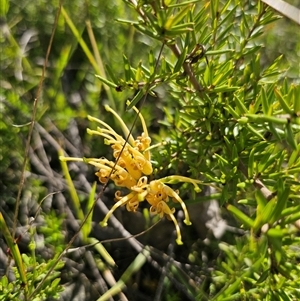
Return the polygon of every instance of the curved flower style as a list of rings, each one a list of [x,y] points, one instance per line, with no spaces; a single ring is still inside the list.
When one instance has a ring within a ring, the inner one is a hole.
[[[139,203],[146,200],[150,205],[150,213],[157,214],[162,218],[164,215],[173,221],[176,229],[177,236],[176,243],[182,244],[180,229],[174,214],[176,208],[170,208],[168,204],[170,199],[174,202],[179,202],[184,212],[185,216],[184,222],[187,226],[191,224],[185,202],[180,198],[179,194],[166,184],[171,184],[177,182],[188,182],[193,184],[196,191],[200,191],[198,184],[202,183],[196,180],[181,176],[176,175],[160,179],[149,181],[148,176],[152,174],[153,170],[151,162],[151,157],[150,148],[151,140],[148,133],[144,118],[136,107],[132,107],[138,115],[141,121],[143,129],[143,133],[134,140],[129,130],[119,115],[113,110],[109,106],[105,106],[105,109],[113,114],[119,122],[128,141],[118,134],[106,123],[92,116],[88,116],[88,120],[98,122],[101,126],[95,130],[87,129],[87,132],[92,135],[98,135],[104,137],[105,144],[110,145],[113,150],[113,156],[116,162],[110,161],[105,158],[80,158],[60,157],[61,160],[68,161],[82,161],[95,166],[98,170],[96,173],[101,183],[106,183],[109,179],[113,180],[116,186],[125,187],[131,191],[123,197],[120,191],[115,192],[116,203],[109,211],[101,223],[101,226],[106,226],[109,218],[118,207],[125,205],[127,210],[135,212],[138,209]]]

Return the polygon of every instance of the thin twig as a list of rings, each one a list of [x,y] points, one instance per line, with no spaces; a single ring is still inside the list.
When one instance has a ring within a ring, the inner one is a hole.
[[[29,129],[28,138],[27,138],[25,150],[21,176],[18,188],[18,192],[16,200],[14,215],[14,220],[13,224],[12,237],[16,236],[15,235],[16,229],[19,210],[21,196],[23,188],[25,181],[25,171],[27,163],[30,146],[33,131],[34,127],[38,103],[42,89],[43,82],[45,77],[45,73],[48,63],[49,58],[56,29],[58,21],[59,16],[61,11],[62,1],[64,0],[60,0],[54,23],[53,29],[51,35],[45,59],[40,80],[36,97],[34,100],[33,107],[32,117]]]
[[[121,150],[118,157],[117,157],[114,165],[111,170],[106,182],[103,186],[101,190],[98,194],[95,200],[90,209],[83,220],[78,230],[70,240],[67,245],[64,251],[60,253],[53,264],[48,271],[44,277],[34,290],[29,297],[30,299],[41,289],[44,284],[46,280],[53,271],[58,263],[62,258],[63,256],[72,245],[75,240],[79,234],[83,226],[86,222],[89,217],[92,213],[97,202],[103,194],[107,186],[111,176],[114,171],[120,157],[128,141],[132,131],[139,117],[140,111],[136,115],[129,133]],[[141,102],[141,108],[146,100],[146,99],[151,87],[151,81],[147,88],[144,96]],[[163,43],[158,56],[154,70],[156,72],[161,55],[165,44]],[[144,249],[140,245],[136,244],[133,240],[135,238],[128,238],[128,241],[135,245],[135,248],[139,249],[139,253]],[[108,210],[106,206],[101,202],[105,207],[103,210]],[[122,231],[126,231],[123,227]]]
[[[200,95],[201,96],[204,89],[196,78],[194,73],[191,67],[191,64],[187,62],[185,62],[184,61],[183,66],[185,72],[189,77],[190,81],[194,88]],[[177,45],[175,44],[168,45],[169,49],[170,48],[177,58],[179,58],[181,54],[181,52]]]

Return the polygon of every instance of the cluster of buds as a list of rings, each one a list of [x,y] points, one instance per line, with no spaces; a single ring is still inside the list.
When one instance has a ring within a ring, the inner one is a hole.
[[[106,215],[100,225],[105,227],[110,217],[117,208],[121,206],[126,206],[126,210],[135,212],[138,208],[140,202],[147,201],[150,206],[150,213],[159,215],[161,217],[165,216],[174,222],[177,235],[176,243],[182,244],[180,229],[174,214],[176,208],[170,208],[168,204],[170,200],[180,203],[185,215],[184,223],[187,225],[191,224],[185,204],[177,192],[166,184],[178,182],[188,182],[193,184],[196,191],[200,191],[198,185],[200,181],[177,175],[167,177],[155,180],[149,181],[149,177],[153,172],[150,149],[151,140],[148,133],[144,118],[136,107],[133,108],[140,118],[143,129],[142,135],[134,139],[129,130],[119,115],[107,105],[105,109],[113,114],[119,122],[127,139],[126,140],[112,129],[108,124],[92,116],[88,116],[88,119],[101,125],[95,130],[87,129],[87,132],[92,135],[98,135],[103,137],[105,144],[110,145],[113,150],[114,161],[110,161],[105,158],[79,158],[61,157],[61,160],[70,161],[82,161],[94,166],[99,170],[95,173],[101,183],[105,184],[111,179],[117,187],[126,187],[130,192],[123,196],[120,190],[116,191],[115,196],[116,202]]]

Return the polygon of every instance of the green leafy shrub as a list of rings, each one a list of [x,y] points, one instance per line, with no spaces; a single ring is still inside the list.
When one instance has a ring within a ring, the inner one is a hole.
[[[62,142],[67,153],[75,157],[112,157],[102,140],[92,139],[85,133],[87,114],[96,116],[117,130],[117,124],[104,113],[103,105],[108,103],[122,118],[126,124],[132,124],[134,113],[131,107],[138,106],[146,121],[153,143],[160,144],[159,151],[152,150],[153,179],[158,179],[175,174],[201,181],[206,195],[191,192],[187,185],[177,186],[186,204],[199,208],[210,199],[216,200],[227,224],[224,228],[225,234],[222,238],[210,237],[210,244],[203,246],[202,257],[198,249],[199,239],[183,234],[184,246],[176,249],[176,260],[158,250],[158,240],[166,241],[169,236],[154,235],[144,242],[155,246],[145,251],[133,244],[139,255],[116,273],[118,280],[110,289],[98,292],[101,301],[120,292],[127,283],[127,296],[133,296],[138,282],[140,295],[151,281],[137,281],[131,287],[129,279],[137,272],[144,273],[145,258],[151,256],[153,267],[159,271],[160,278],[148,295],[159,300],[294,300],[299,299],[299,242],[300,102],[300,90],[296,67],[287,65],[278,42],[272,35],[265,44],[265,32],[279,19],[272,10],[261,2],[228,0],[224,1],[138,1],[124,0],[122,4],[107,3],[100,9],[100,1],[93,1],[87,4],[80,1],[63,7],[56,28],[56,39],[52,53],[55,57],[51,63],[43,89],[43,101],[38,109],[38,121],[45,132],[40,131],[51,171],[56,177],[60,171],[57,152],[60,146],[51,140]],[[47,223],[55,222],[56,227],[40,229],[45,234],[45,241],[54,246],[55,260],[35,259],[33,254],[23,255],[20,260],[26,269],[35,264],[35,274],[27,273],[26,279],[32,298],[57,297],[62,288],[56,289],[59,282],[59,274],[55,270],[80,233],[79,248],[93,246],[94,268],[106,275],[108,263],[102,263],[106,250],[97,250],[102,233],[114,233],[97,227],[99,216],[92,219],[96,186],[84,186],[86,180],[94,181],[92,172],[70,165],[70,173],[63,167],[67,182],[60,178],[62,185],[54,185],[56,190],[70,188],[63,198],[74,213],[75,220],[84,224],[82,231],[77,228],[70,244],[64,248],[60,231],[61,221],[49,213]],[[0,78],[6,88],[3,92],[5,118],[1,124],[2,142],[7,145],[14,143],[17,149],[22,148],[18,128],[10,129],[11,124],[25,124],[30,120],[31,102],[42,70],[33,63],[33,58],[42,58],[41,47],[34,47],[32,57],[19,53],[18,38],[31,27],[43,27],[48,41],[53,24],[55,1],[47,6],[51,11],[43,23],[39,18],[45,1],[27,7],[20,28],[10,18],[20,12],[20,8],[12,0],[7,19],[11,34],[1,37],[7,46],[1,60],[1,69],[10,71]],[[15,273],[17,281],[9,283],[6,277],[2,277],[3,298],[23,298],[24,275],[17,269]],[[16,168],[11,161],[10,147],[4,147],[1,175]],[[31,156],[30,165],[25,167],[34,174],[38,166]],[[14,61],[20,59],[25,71],[15,70]],[[42,281],[43,289],[38,292],[34,283],[37,279]],[[136,229],[138,223],[123,223],[126,228]],[[146,210],[142,210],[144,219],[149,225],[151,221]],[[14,185],[6,190],[13,202]],[[157,279],[157,274],[147,273],[145,279]],[[122,223],[111,220],[116,229],[122,229]],[[115,250],[113,244],[106,249],[112,254]],[[134,134],[139,131],[140,125],[133,125]],[[167,260],[161,264],[153,261],[157,258]],[[109,22],[115,18],[119,20],[112,27]],[[200,215],[193,223],[202,223]],[[128,232],[121,232],[123,238],[128,238]],[[191,265],[190,270],[182,264],[187,262]],[[291,54],[292,60],[297,59],[297,54]],[[93,30],[91,25],[105,30]],[[166,230],[158,224],[161,233]],[[21,159],[16,162],[20,170]],[[108,191],[116,188],[110,184]],[[8,187],[4,180],[1,187]]]

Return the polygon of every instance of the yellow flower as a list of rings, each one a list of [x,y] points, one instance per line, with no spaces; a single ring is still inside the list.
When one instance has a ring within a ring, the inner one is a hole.
[[[106,159],[106,158],[97,159],[93,158],[95,159],[85,159],[86,162],[99,168],[99,171],[95,173],[98,177],[100,182],[104,184],[108,181],[109,177],[114,181],[116,185],[121,187],[125,187],[129,189],[134,185],[136,184],[137,180],[121,165],[117,164],[114,169],[111,173],[113,166],[114,168],[115,163]]]
[[[169,201],[169,197],[171,197],[173,201],[178,201],[181,205],[185,215],[185,219],[184,221],[186,225],[191,225],[188,213],[185,204],[176,192],[168,186],[163,183],[159,180],[154,180],[149,183],[149,190],[147,196],[146,194],[146,199],[151,206],[150,211],[153,214],[159,214],[162,218],[164,214],[170,219],[174,222],[177,234],[177,240],[176,240],[178,244],[182,244],[180,230],[176,219],[174,216],[175,208],[170,209],[170,208],[167,204]],[[173,178],[177,176],[173,176],[172,180]]]
[[[124,147],[125,142],[126,142],[124,138],[116,133],[111,127],[104,122],[92,116],[88,116],[89,121],[95,121],[105,127],[103,128],[98,127],[97,131],[88,129],[88,133],[103,136],[105,139],[105,143],[112,146],[113,151],[113,155],[115,159],[119,158],[118,165],[122,166],[129,172],[131,176],[137,180],[143,175],[149,175],[153,172],[152,165],[150,161],[150,151],[146,149],[149,148],[151,141],[150,136],[149,138],[145,122],[142,116],[134,106],[134,109],[137,113],[141,121],[144,133],[135,140],[133,138],[129,130],[123,121],[117,113],[108,106],[105,106],[105,109],[113,114],[117,118],[121,125],[123,130],[124,134],[129,137],[128,141]]]
[[[113,151],[113,156],[116,161],[110,161],[105,158],[69,158],[61,157],[61,160],[70,161],[83,161],[98,168],[96,174],[100,182],[104,184],[110,179],[114,182],[116,186],[125,187],[130,191],[127,195],[122,196],[120,191],[115,192],[115,198],[116,202],[106,215],[100,226],[106,226],[109,218],[118,207],[125,206],[127,210],[135,212],[138,209],[139,203],[145,200],[150,204],[150,213],[157,214],[161,217],[165,215],[168,219],[172,220],[175,226],[177,235],[176,243],[182,244],[180,229],[174,214],[176,208],[170,208],[168,204],[170,200],[180,203],[185,215],[184,221],[187,226],[191,224],[186,206],[184,202],[180,197],[177,191],[166,185],[178,182],[187,182],[191,183],[195,186],[195,190],[200,190],[197,184],[202,182],[185,177],[176,175],[160,179],[149,181],[148,176],[152,174],[153,170],[150,151],[154,146],[150,146],[151,142],[147,129],[145,121],[138,109],[134,107],[133,108],[138,115],[142,124],[143,129],[143,133],[135,139],[134,139],[129,130],[119,115],[108,106],[104,108],[110,112],[117,118],[128,141],[116,132],[106,123],[92,116],[88,116],[88,120],[98,122],[101,126],[95,130],[87,129],[88,134],[102,136],[106,144],[110,145]]]

